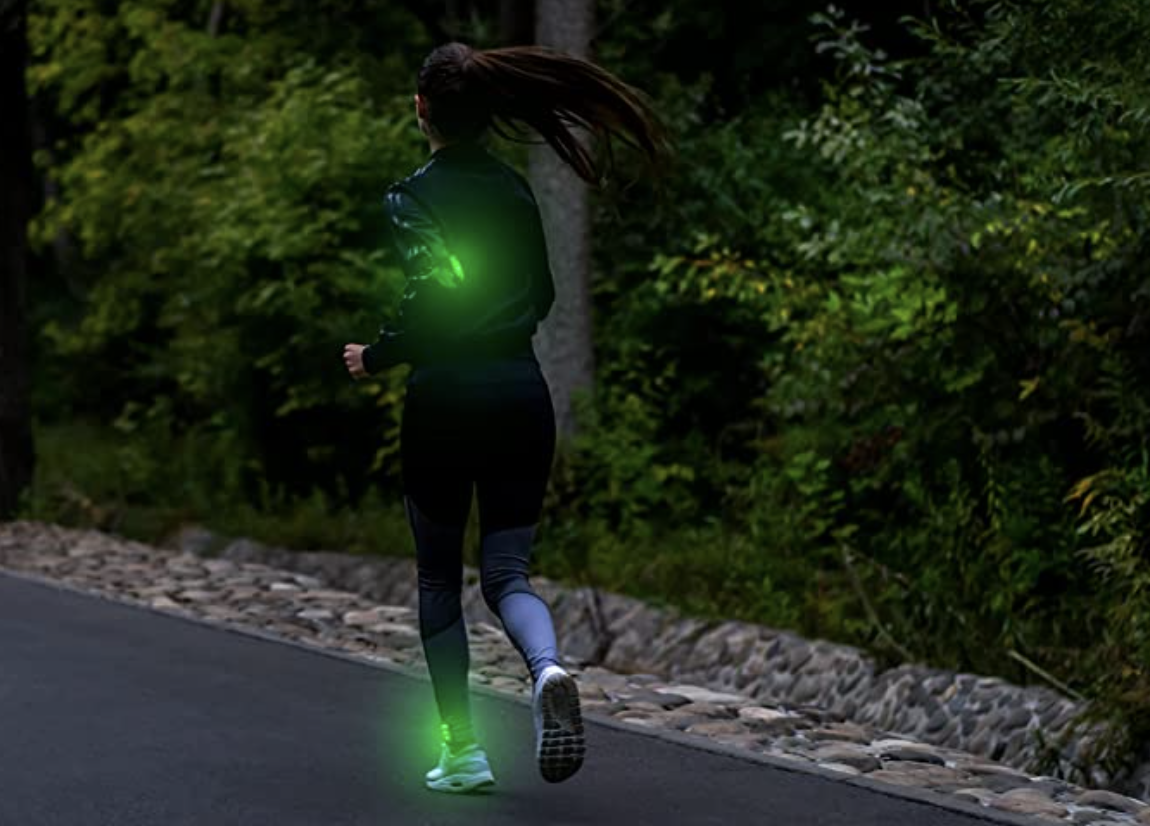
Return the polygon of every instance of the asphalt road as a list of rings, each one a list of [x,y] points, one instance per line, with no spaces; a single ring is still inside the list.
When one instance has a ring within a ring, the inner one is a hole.
[[[813,774],[755,763],[587,720],[587,759],[580,772],[563,784],[541,780],[533,763],[530,708],[514,700],[476,694],[473,701],[476,726],[487,750],[497,784],[489,794],[451,795],[424,789],[421,778],[438,757],[432,690],[427,680],[0,574],[0,826],[311,826],[441,824],[781,824],[788,826],[977,826],[988,819]]]

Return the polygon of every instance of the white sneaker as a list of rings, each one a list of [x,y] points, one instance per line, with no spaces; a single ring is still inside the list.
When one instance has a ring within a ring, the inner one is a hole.
[[[560,666],[548,665],[541,673],[533,689],[533,714],[536,736],[536,758],[542,777],[549,782],[560,782],[570,777],[582,766],[585,752],[584,735],[578,687],[574,679]]]
[[[428,788],[439,791],[456,792],[467,792],[477,789],[485,791],[495,783],[485,752],[477,743],[470,744],[457,754],[452,754],[445,738],[437,765],[425,774],[425,784]]]

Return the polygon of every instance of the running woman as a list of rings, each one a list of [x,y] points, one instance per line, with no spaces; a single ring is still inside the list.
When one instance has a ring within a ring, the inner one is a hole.
[[[420,635],[440,717],[443,740],[438,765],[426,774],[426,786],[438,791],[465,792],[494,785],[494,777],[473,729],[468,691],[469,649],[461,607],[463,539],[474,486],[479,509],[481,590],[485,601],[526,663],[531,676],[536,759],[542,777],[551,783],[566,780],[581,768],[585,747],[577,684],[562,666],[548,604],[529,585],[529,559],[555,450],[556,427],[550,392],[533,348],[532,336],[554,302],[555,294],[541,219],[529,181],[485,146],[489,128],[510,139],[523,140],[505,129],[531,127],[589,184],[602,186],[611,167],[610,139],[613,135],[636,147],[655,170],[671,153],[668,133],[643,93],[591,62],[539,46],[521,46],[482,50],[454,41],[434,48],[420,68],[414,99],[419,128],[429,141],[431,159],[386,190],[385,209],[407,281],[395,324],[385,324],[373,345],[345,344],[343,359],[356,380],[405,362],[413,366],[406,383],[400,437],[405,510],[417,551]],[[608,164],[601,164],[569,129],[570,124],[587,128],[607,146]]]

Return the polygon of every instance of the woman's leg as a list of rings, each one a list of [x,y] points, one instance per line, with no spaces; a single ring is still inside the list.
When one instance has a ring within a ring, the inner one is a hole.
[[[476,423],[483,431],[475,469],[481,540],[481,585],[486,603],[501,622],[535,680],[546,665],[560,663],[553,623],[547,603],[534,591],[528,581],[530,554],[540,515],[555,448],[555,419],[549,389],[537,365],[531,364],[522,379],[488,386]]]
[[[417,552],[420,634],[441,721],[447,724],[452,744],[461,746],[474,741],[468,686],[469,659],[468,640],[461,605],[462,575],[462,544],[472,496],[472,482],[466,454],[453,418],[463,413],[451,398],[424,385],[408,389],[401,424],[401,456],[404,487],[404,504]]]

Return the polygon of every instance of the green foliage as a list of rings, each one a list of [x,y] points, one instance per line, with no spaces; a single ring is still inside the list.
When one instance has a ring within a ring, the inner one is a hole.
[[[1150,447],[1144,440],[1136,449],[1126,449],[1121,466],[1110,467],[1078,481],[1066,499],[1079,502],[1081,522],[1076,532],[1095,542],[1078,550],[1096,576],[1103,621],[1086,660],[1091,674],[1096,675],[1089,685],[1090,693],[1100,700],[1091,719],[1108,718],[1117,714],[1122,724],[1114,727],[1115,737],[1101,744],[1102,752],[1092,756],[1105,762],[1111,770],[1121,769],[1125,759],[1138,755],[1150,726],[1150,677],[1145,666],[1150,660]]]
[[[714,449],[701,457],[691,504],[719,491],[763,558],[807,575],[794,586],[805,597],[802,630],[851,640],[884,654],[1027,680],[1043,678],[1020,664],[1032,661],[1097,701],[1100,713],[1125,721],[1132,745],[1150,733],[1142,628],[1150,609],[1141,595],[1145,547],[1131,525],[1143,508],[1129,451],[1150,427],[1145,198],[1137,161],[1148,150],[1144,103],[1150,96],[1150,77],[1138,59],[1150,27],[1145,11],[1068,2],[1055,11],[1007,2],[945,5],[937,19],[911,24],[928,49],[918,60],[895,61],[865,43],[867,30],[833,9],[812,19],[822,32],[816,48],[837,66],[814,113],[791,101],[762,116],[750,111],[702,130],[689,117],[682,138],[696,163],[679,177],[676,210],[642,209],[646,227],[624,222],[608,236],[626,247],[660,244],[644,274],[603,257],[612,370],[641,396],[644,376],[675,375],[673,398],[651,403],[661,413],[659,453],[692,443],[700,429],[743,436],[728,452],[740,460],[731,472]],[[1083,479],[1122,480],[1107,511],[1082,527],[1110,538],[1092,553],[1106,558],[1106,578],[1085,560],[1066,492]],[[676,415],[680,409],[707,410],[707,398],[722,410],[710,421]],[[596,433],[617,437],[627,418],[599,418]],[[601,406],[608,411],[621,391],[611,382]],[[732,361],[740,366],[735,383],[723,371]],[[700,322],[691,328],[677,322],[687,313]]]
[[[275,37],[211,36],[158,2],[123,3],[115,17],[81,16],[96,23],[75,24],[76,2],[45,3],[36,21],[43,61],[30,72],[34,89],[57,100],[61,115],[72,114],[86,83],[105,83],[95,47],[71,53],[75,32],[92,30],[130,58],[110,70],[123,72],[116,101],[51,170],[64,196],[49,202],[31,230],[42,246],[61,231],[74,234],[92,268],[83,306],[73,319],[49,317],[40,328],[54,376],[70,385],[76,402],[103,394],[105,415],[125,417],[152,406],[174,429],[209,427],[227,448],[212,453],[244,476],[247,493],[254,495],[263,476],[294,485],[348,470],[339,420],[365,396],[392,408],[400,390],[397,375],[357,386],[348,379],[341,357],[345,341],[369,342],[397,299],[402,276],[388,257],[379,193],[419,158],[406,77],[388,92],[349,68],[326,68],[308,54],[283,54]],[[396,450],[396,414],[372,469]],[[61,366],[81,360],[90,367],[78,374]],[[82,123],[94,118],[83,111],[73,115]],[[356,426],[374,428],[361,413]]]
[[[297,496],[264,480],[256,497],[243,495],[237,480],[221,474],[236,473],[235,463],[221,454],[237,449],[208,428],[178,433],[164,425],[165,416],[148,410],[147,418],[123,418],[111,426],[82,421],[36,425],[35,432],[39,461],[21,518],[109,530],[144,542],[157,543],[187,521],[202,524],[224,537],[247,537],[278,546],[306,549],[329,549],[352,553],[406,555],[412,552],[411,534],[401,503],[377,489],[369,489],[357,503],[349,502],[346,490],[331,496],[319,489]]]

